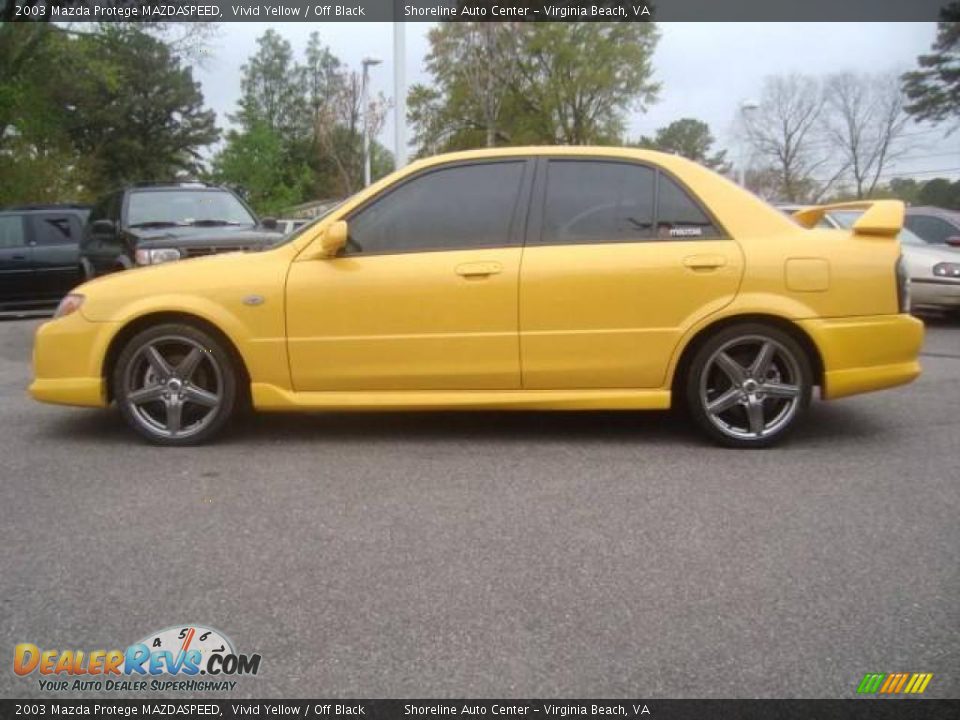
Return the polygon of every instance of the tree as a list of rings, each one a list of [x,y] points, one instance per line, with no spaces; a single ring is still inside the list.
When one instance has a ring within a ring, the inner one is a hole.
[[[850,73],[839,73],[826,78],[824,94],[825,98],[824,129],[828,144],[836,152],[853,183],[856,198],[861,199],[873,193],[885,168],[902,153],[899,143],[909,119],[904,109],[903,97],[896,77],[857,75]]]
[[[445,142],[470,146],[480,144],[481,132],[484,146],[493,147],[501,137],[499,125],[501,113],[513,79],[514,71],[511,48],[516,23],[463,22],[459,23],[442,23],[429,32],[431,50],[426,59],[426,69],[434,77],[431,86],[416,85],[412,88],[408,102],[410,118],[417,129],[416,143],[428,152],[439,149]]]
[[[248,130],[260,125],[289,138],[305,131],[305,107],[303,91],[304,70],[296,64],[290,44],[271,28],[257,39],[258,50],[242,68],[241,93],[237,112],[229,117],[231,121]]]
[[[163,43],[136,29],[117,28],[96,39],[78,38],[73,40],[87,56],[86,72],[62,80],[57,93],[62,107],[77,109],[69,113],[67,132],[80,152],[90,156],[90,183],[100,191],[131,182],[168,180],[183,174],[194,175],[201,169],[200,149],[219,138],[214,112],[204,107],[199,84],[193,79],[191,69],[183,66]],[[98,60],[105,55],[109,60],[109,68],[100,67]]]
[[[271,129],[265,124],[258,124],[243,132],[232,131],[228,132],[226,148],[213,159],[213,178],[240,190],[257,211],[266,215],[278,215],[286,208],[302,202],[305,189],[312,181],[312,173],[306,165],[291,166],[281,138],[276,130]]]
[[[920,190],[918,197],[919,204],[935,206],[950,209],[960,210],[960,180],[952,181],[942,178],[935,178],[925,183]]]
[[[757,155],[764,159],[766,168],[777,170],[780,199],[792,202],[815,200],[826,192],[847,170],[844,165],[823,182],[815,180],[815,173],[829,157],[817,153],[817,137],[824,101],[819,82],[813,78],[797,75],[769,77],[765,79],[759,107],[745,116],[746,137]]]
[[[706,122],[691,118],[681,118],[656,131],[653,138],[641,137],[637,144],[642,147],[680,155],[723,173],[730,172],[730,166],[726,159],[726,151],[722,150],[715,153],[711,152],[715,141]]]
[[[953,119],[956,123],[960,117],[960,2],[954,1],[940,10],[942,20],[938,24],[937,36],[930,54],[918,56],[919,69],[902,75],[904,91],[909,101],[905,109],[918,121],[940,122]]]
[[[200,149],[217,138],[213,113],[203,108],[203,98],[190,70],[167,45],[133,23],[105,24],[94,30],[79,32],[47,23],[26,23],[32,26],[25,38],[36,40],[29,51],[29,62],[21,62],[3,49],[1,62],[14,74],[0,79],[0,157],[10,158],[13,169],[3,183],[0,202],[35,202],[39,200],[90,199],[105,190],[130,181],[169,179],[183,173],[193,174],[200,168]],[[9,25],[2,26],[0,32],[9,32]]]
[[[652,80],[651,58],[660,34],[653,23],[572,22],[568,23],[517,23],[499,27],[478,23],[444,23],[430,34],[431,49],[427,67],[433,78],[431,86],[414,85],[408,98],[409,118],[415,127],[420,153],[501,143],[512,144],[535,143],[560,144],[621,143],[627,110],[643,110],[657,98],[660,85]]]
[[[346,67],[322,42],[318,33],[312,33],[307,44],[304,64],[298,63],[291,45],[270,28],[257,40],[258,52],[243,66],[242,93],[236,112],[229,118],[238,126],[227,133],[226,144],[214,158],[212,177],[219,182],[243,188],[257,211],[273,214],[310,199],[336,197],[353,193],[361,187],[363,174],[361,84],[360,75]],[[371,142],[371,171],[375,178],[392,170],[393,159],[381,144]],[[370,99],[368,110],[372,136],[382,128],[387,106],[382,94]]]

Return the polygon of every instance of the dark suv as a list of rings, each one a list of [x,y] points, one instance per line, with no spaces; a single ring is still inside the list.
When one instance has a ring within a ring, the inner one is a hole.
[[[98,201],[90,213],[81,242],[80,257],[83,273],[88,278],[140,265],[148,265],[204,255],[241,250],[256,250],[271,246],[282,238],[274,220],[260,221],[252,210],[231,190],[202,183],[176,183],[132,186],[112,193]]]
[[[29,205],[0,209],[0,311],[39,309],[54,305],[81,280],[78,261],[79,241],[90,207],[81,205]]]

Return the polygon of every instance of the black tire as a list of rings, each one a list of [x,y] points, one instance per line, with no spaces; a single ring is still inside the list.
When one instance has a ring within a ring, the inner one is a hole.
[[[207,332],[189,324],[165,323],[143,330],[126,343],[117,360],[111,376],[113,396],[125,421],[146,440],[159,445],[182,446],[201,444],[216,436],[230,420],[236,408],[239,391],[239,375],[235,360],[221,341]]]
[[[812,394],[813,378],[810,359],[802,346],[786,331],[761,323],[743,323],[722,328],[706,340],[696,351],[689,365],[685,382],[685,399],[688,412],[699,427],[714,442],[727,447],[746,448],[769,447],[784,439],[798,424],[808,408]]]

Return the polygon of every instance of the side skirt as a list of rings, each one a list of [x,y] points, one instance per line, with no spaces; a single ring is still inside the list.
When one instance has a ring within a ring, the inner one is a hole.
[[[656,389],[647,390],[625,389],[557,390],[507,390],[355,391],[294,392],[269,384],[252,382],[251,391],[254,408],[263,411],[328,410],[345,411],[464,410],[646,410],[670,409],[671,395],[670,390]]]

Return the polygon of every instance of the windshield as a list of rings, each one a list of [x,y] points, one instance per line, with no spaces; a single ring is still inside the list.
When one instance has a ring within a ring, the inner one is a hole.
[[[859,210],[843,210],[830,212],[830,217],[834,219],[842,228],[850,228],[863,213],[865,211]],[[902,244],[913,245],[927,245],[925,241],[907,228],[903,228],[897,237]]]
[[[236,197],[229,192],[214,190],[167,190],[159,191],[133,192],[130,197],[128,211],[128,223],[130,227],[149,225],[255,225],[256,220]]]

